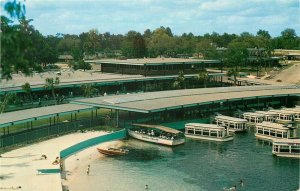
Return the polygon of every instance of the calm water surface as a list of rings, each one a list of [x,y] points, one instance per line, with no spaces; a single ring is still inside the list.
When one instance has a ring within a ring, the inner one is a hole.
[[[145,185],[149,184],[149,190],[156,191],[218,191],[236,185],[238,190],[259,191],[296,191],[299,187],[299,159],[294,159],[280,158],[276,157],[271,154],[271,145],[266,142],[258,142],[255,138],[252,132],[241,134],[237,134],[233,141],[225,143],[217,143],[205,141],[197,141],[188,139],[184,145],[171,148],[143,142],[132,139],[125,141],[125,147],[130,150],[129,155],[118,157],[107,157],[103,160],[97,160],[92,163],[92,173],[87,182],[88,190],[93,191],[105,190],[114,191],[138,191],[145,190]],[[239,182],[242,178],[244,182],[244,188],[240,187]]]

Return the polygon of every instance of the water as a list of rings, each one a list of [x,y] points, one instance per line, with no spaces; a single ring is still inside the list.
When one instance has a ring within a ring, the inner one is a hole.
[[[233,141],[225,143],[217,143],[213,142],[189,140],[183,145],[173,148],[147,143],[132,139],[125,141],[125,147],[130,150],[129,155],[118,157],[105,157],[105,159],[96,160],[91,164],[92,168],[92,175],[87,178],[87,190],[94,191],[104,190],[115,191],[138,191],[145,190],[145,185],[149,184],[149,190],[156,191],[216,191],[236,185],[238,190],[249,191],[296,191],[299,187],[299,159],[277,158],[271,154],[271,145],[266,142],[260,142],[256,140],[252,132],[241,134],[237,134]],[[244,182],[244,187],[240,187],[239,182],[241,178]]]

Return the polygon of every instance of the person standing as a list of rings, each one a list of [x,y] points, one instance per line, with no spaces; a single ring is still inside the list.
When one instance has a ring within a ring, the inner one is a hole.
[[[90,165],[89,164],[86,172],[88,176],[90,172]]]

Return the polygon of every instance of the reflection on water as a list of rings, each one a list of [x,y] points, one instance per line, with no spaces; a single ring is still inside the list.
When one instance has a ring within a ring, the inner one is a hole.
[[[299,160],[295,159],[280,158],[276,157],[271,154],[271,146],[256,140],[253,134],[250,132],[242,134],[236,134],[234,141],[223,143],[219,143],[204,141],[187,140],[185,144],[173,148],[147,143],[132,139],[125,141],[125,147],[130,150],[129,155],[118,157],[107,157],[103,160],[97,160],[92,164],[94,172],[94,176],[89,177],[89,191],[104,190],[121,191],[129,190],[133,191],[144,190],[145,184],[149,185],[150,190],[198,191],[205,190],[209,191],[220,190],[236,185],[238,190],[260,191],[277,190],[297,190],[299,186]],[[242,189],[239,184],[241,178],[244,182],[244,186]]]

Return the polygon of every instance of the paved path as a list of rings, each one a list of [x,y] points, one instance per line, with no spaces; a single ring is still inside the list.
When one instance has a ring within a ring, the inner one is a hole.
[[[280,80],[285,83],[287,83],[300,84],[300,63],[297,63],[288,68],[284,70],[283,70],[272,79],[270,80],[275,81]]]

